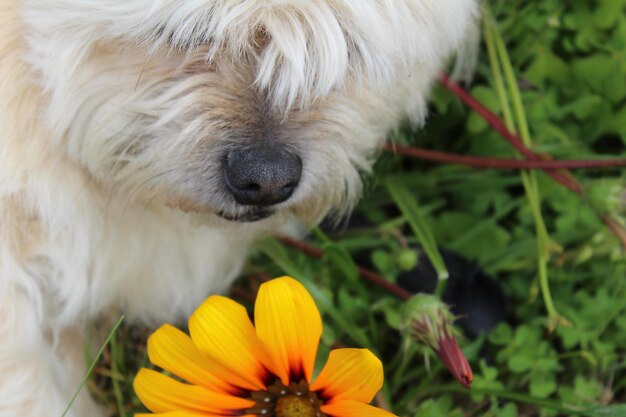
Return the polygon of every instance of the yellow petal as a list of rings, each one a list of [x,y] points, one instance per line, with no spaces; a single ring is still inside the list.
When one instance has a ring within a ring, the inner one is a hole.
[[[235,410],[244,410],[252,407],[255,403],[249,400],[229,395],[212,392],[206,388],[182,383],[158,372],[143,368],[136,376],[133,384],[135,392],[143,404],[152,412],[159,413],[174,411],[184,411],[202,413],[226,414],[231,413]]]
[[[231,384],[216,376],[215,370],[222,368],[215,360],[199,350],[188,335],[173,326],[165,324],[148,338],[148,353],[151,363],[195,385],[203,386],[212,391],[224,393],[233,393],[238,392]]]
[[[332,417],[397,417],[393,414],[380,408],[375,407],[356,401],[345,400],[343,401],[339,401],[324,405],[320,407],[321,411]]]
[[[263,364],[267,362],[265,351],[257,337],[252,324],[244,307],[230,299],[220,296],[211,296],[195,311],[189,320],[189,328],[192,340],[198,348],[216,360],[223,368],[212,370],[220,377],[240,387],[251,390],[260,390],[266,388],[264,381],[267,377],[267,371]]]
[[[341,400],[352,400],[365,403],[369,403],[382,386],[384,378],[382,364],[378,358],[367,349],[346,349],[331,350],[328,361],[310,388],[313,391],[319,391],[320,396],[332,401]]]
[[[286,386],[291,379],[298,380],[304,378],[310,382],[312,374],[317,350],[322,331],[321,317],[313,299],[302,284],[289,277],[281,277],[265,283],[260,287],[255,306],[255,322],[257,335],[266,348],[271,360],[273,370]]]

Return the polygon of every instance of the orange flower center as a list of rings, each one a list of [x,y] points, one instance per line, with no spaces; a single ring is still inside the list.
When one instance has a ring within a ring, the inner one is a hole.
[[[298,383],[291,383],[287,387],[278,380],[268,387],[267,391],[258,391],[252,393],[250,399],[256,402],[255,406],[245,411],[248,414],[266,417],[328,417],[319,409],[324,402],[318,398],[315,392],[310,391],[307,382],[303,380]]]

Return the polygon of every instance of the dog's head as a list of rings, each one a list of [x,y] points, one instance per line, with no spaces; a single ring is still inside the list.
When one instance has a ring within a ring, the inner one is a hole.
[[[277,214],[292,214],[312,224],[331,211],[345,212],[359,195],[361,174],[367,171],[388,130],[406,116],[417,122],[425,115],[424,99],[443,59],[460,40],[475,7],[473,0],[241,0],[99,0],[23,0],[23,15],[29,31],[30,61],[40,72],[50,99],[46,117],[59,145],[105,187],[142,203],[167,205],[241,222],[259,220]]]

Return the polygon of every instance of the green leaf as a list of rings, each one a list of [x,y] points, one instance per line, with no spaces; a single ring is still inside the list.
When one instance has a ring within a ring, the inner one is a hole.
[[[377,270],[381,272],[383,276],[394,276],[396,272],[395,267],[395,263],[392,256],[388,252],[381,250],[376,250],[372,252],[370,257],[372,262],[377,269]]]
[[[533,375],[530,384],[530,394],[536,397],[541,398],[546,398],[556,391],[557,387],[554,375],[550,374],[542,373],[537,373]]]
[[[574,114],[579,120],[583,120],[592,115],[597,108],[603,101],[602,97],[593,94],[589,94],[578,98],[573,101],[562,106],[555,112],[555,116],[561,118],[569,114]]]
[[[527,69],[525,74],[528,79],[535,84],[542,85],[548,80],[559,84],[565,84],[571,81],[571,74],[569,66],[560,58],[542,46],[537,53],[535,58],[531,65]]]
[[[312,295],[321,311],[329,315],[337,326],[347,334],[361,346],[369,349],[375,351],[373,346],[366,334],[362,329],[351,324],[350,319],[343,315],[335,306],[332,299],[323,291],[322,291],[318,285],[308,279],[307,281],[302,281],[302,283]]]
[[[350,254],[347,250],[333,243],[328,243],[323,245],[324,254],[324,258],[328,260],[332,264],[338,268],[343,277],[356,284],[359,280],[359,275],[357,267]]]
[[[621,0],[618,1],[604,0],[600,1],[595,9],[594,16],[594,20],[597,26],[602,29],[607,29],[617,24],[618,20],[623,13],[624,6]]]
[[[512,403],[509,403],[504,405],[505,406],[495,412],[498,417],[517,417],[518,414],[518,410],[516,405]]]
[[[532,355],[525,352],[521,352],[514,355],[509,358],[507,363],[509,369],[513,372],[518,373],[522,373],[532,369],[534,365],[534,359]]]
[[[577,375],[574,382],[575,393],[578,399],[590,402],[598,401],[602,393],[603,389],[599,382],[594,379],[587,378],[581,375]]]
[[[471,94],[475,99],[479,101],[494,113],[499,111],[500,107],[498,99],[493,90],[484,86],[479,86],[472,89]],[[476,113],[471,113],[468,118],[468,123],[467,127],[469,132],[476,134],[483,132],[489,128],[489,126],[485,120]]]
[[[488,338],[491,343],[498,345],[507,345],[512,340],[513,334],[511,328],[508,324],[502,323],[489,333]]]
[[[619,62],[615,58],[604,55],[595,55],[591,57],[578,59],[573,62],[573,69],[582,81],[591,88],[591,90],[607,98],[612,102],[617,103],[621,101],[626,95],[626,78]]]
[[[438,241],[450,242],[448,247],[459,252],[471,259],[476,259],[483,262],[487,262],[507,250],[507,246],[511,239],[510,234],[504,229],[500,227],[494,222],[492,218],[487,218],[465,212],[456,212],[450,211],[445,213],[435,222],[436,226]],[[516,206],[517,202],[506,209],[507,212]]]

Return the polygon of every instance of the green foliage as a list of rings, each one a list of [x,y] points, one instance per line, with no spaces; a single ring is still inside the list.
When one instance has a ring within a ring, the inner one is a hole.
[[[540,199],[531,205],[519,172],[484,170],[416,161],[384,153],[376,166],[365,196],[353,215],[353,223],[363,224],[313,234],[309,241],[325,251],[323,259],[314,259],[274,241],[262,243],[237,288],[255,295],[249,277],[263,272],[272,276],[292,274],[305,283],[315,298],[325,319],[320,360],[336,345],[368,347],[382,358],[387,376],[382,398],[399,416],[468,416],[518,417],[529,416],[626,416],[626,356],[626,258],[620,243],[598,216],[609,212],[625,225],[626,185],[622,170],[580,171],[573,173],[585,188],[582,195],[573,194],[539,171],[536,175],[536,188]],[[495,22],[504,39],[522,100],[533,150],[561,160],[626,156],[626,0],[533,1],[493,0],[489,4]],[[400,336],[402,301],[358,277],[357,265],[367,266],[391,282],[420,262],[418,242],[433,242],[473,260],[503,285],[511,301],[507,321],[477,340],[460,341],[473,367],[475,379],[472,393],[460,388],[434,356],[402,343]],[[514,158],[515,150],[483,121],[449,92],[439,87],[432,98],[430,118],[425,128],[415,133],[406,127],[390,138],[397,142],[467,155]],[[539,208],[549,239],[563,251],[546,253],[545,266],[555,307],[572,324],[551,330],[540,291],[535,203]],[[499,115],[504,110],[495,84],[492,66],[485,51],[480,58],[471,93]],[[127,402],[133,397],[128,382],[144,357],[140,357],[120,384]],[[388,187],[409,191],[410,205],[405,193],[390,195]],[[112,408],[117,408],[115,395],[107,396]],[[418,241],[414,228],[423,234]],[[136,410],[136,401],[127,407]]]

